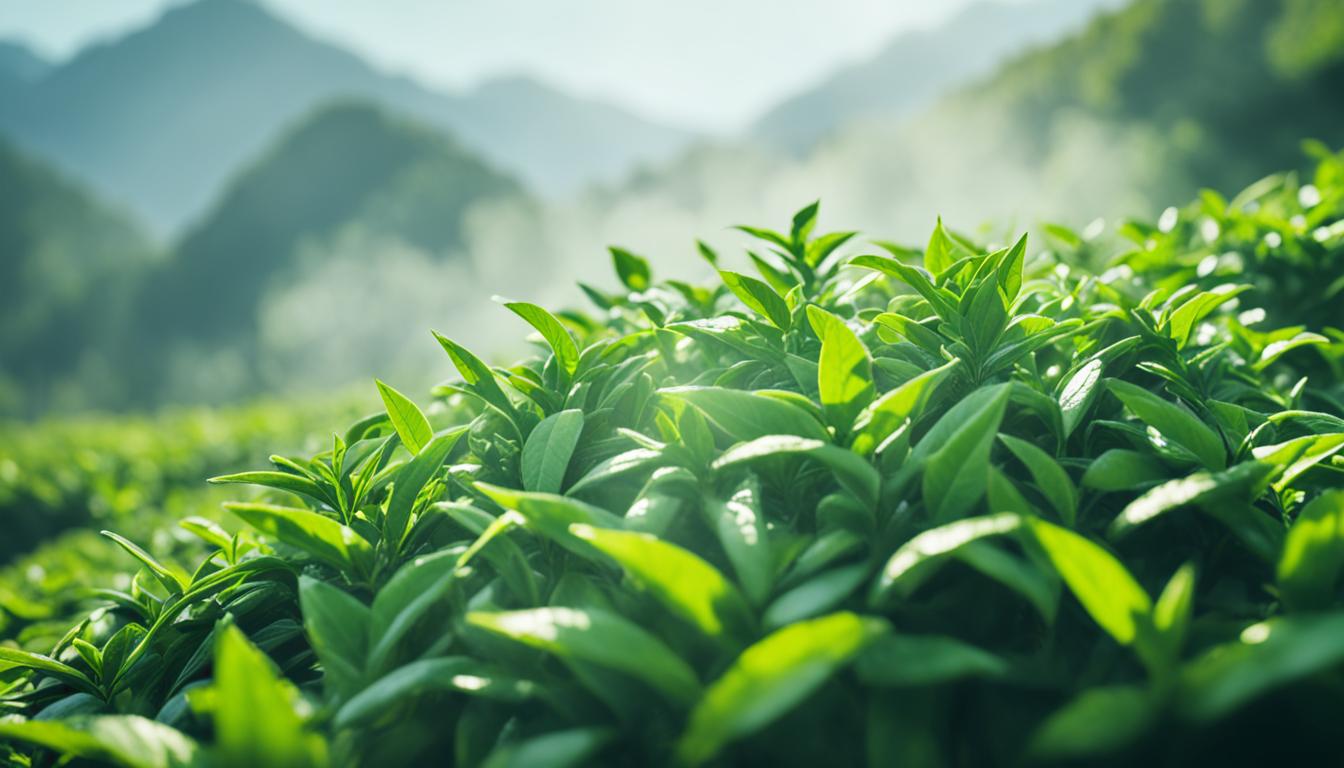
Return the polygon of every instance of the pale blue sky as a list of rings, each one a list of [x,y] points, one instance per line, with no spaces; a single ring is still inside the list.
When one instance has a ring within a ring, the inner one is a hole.
[[[967,4],[967,0],[433,0],[265,0],[265,4],[318,36],[346,45],[385,68],[414,76],[432,85],[460,88],[494,74],[529,73],[571,91],[617,101],[651,117],[707,130],[728,131],[739,127],[777,100],[822,77],[836,67],[872,52],[901,30],[935,23]],[[116,35],[152,20],[163,8],[183,0],[0,0],[0,38],[20,38],[52,58],[66,56],[91,40]]]

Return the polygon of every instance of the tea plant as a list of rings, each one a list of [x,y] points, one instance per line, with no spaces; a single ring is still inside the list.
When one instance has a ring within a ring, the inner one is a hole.
[[[134,559],[96,531],[111,526],[161,556],[196,558],[206,553],[208,545],[175,525],[181,518],[194,515],[221,518],[220,503],[231,497],[227,489],[203,486],[201,476],[265,459],[278,446],[299,447],[312,444],[308,437],[321,425],[357,414],[365,407],[349,393],[300,403],[267,402],[220,409],[170,409],[156,416],[74,417],[0,425],[0,516],[8,523],[0,554],[0,639],[15,639],[25,646],[52,644],[67,632],[72,617],[80,617],[100,600],[90,592],[105,587],[127,588],[132,575],[125,572]]]
[[[313,458],[272,457],[272,468],[214,478],[266,487],[265,499],[227,505],[247,526],[235,534],[199,518],[182,522],[213,549],[185,570],[109,533],[145,568],[45,653],[0,647],[7,670],[0,735],[28,765],[77,758],[127,765],[973,765],[1076,761],[1308,760],[1333,747],[1344,665],[1344,462],[1336,320],[1270,301],[1278,254],[1243,264],[1231,286],[1188,284],[1176,236],[1156,238],[1101,277],[1065,248],[1036,253],[1025,239],[985,249],[939,224],[924,249],[848,256],[852,233],[817,234],[814,204],[782,231],[743,228],[760,241],[749,276],[702,245],[719,278],[707,286],[656,278],[640,256],[613,248],[618,291],[584,287],[600,314],[554,313],[522,301],[502,304],[537,333],[538,355],[510,367],[492,368],[456,340],[437,338],[461,376],[433,393],[472,412],[466,424],[436,431],[411,398],[380,382],[385,411],[357,422]],[[1228,220],[1255,216],[1243,203],[1227,204]],[[1322,192],[1338,201],[1341,178]]]

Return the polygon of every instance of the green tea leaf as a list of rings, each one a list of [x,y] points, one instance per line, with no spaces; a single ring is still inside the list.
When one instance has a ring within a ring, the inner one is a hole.
[[[515,408],[512,402],[500,387],[494,372],[479,359],[468,350],[437,332],[433,332],[435,337],[448,355],[469,389],[487,404],[493,407],[511,419],[515,419]]]
[[[1187,563],[1177,570],[1170,579],[1154,606],[1153,623],[1173,659],[1179,656],[1192,615],[1195,595],[1195,570],[1193,564]]]
[[[766,523],[761,514],[760,492],[754,483],[746,482],[727,501],[705,500],[705,511],[716,533],[746,595],[756,605],[763,603],[774,583],[774,563],[770,553],[770,541],[766,537]]]
[[[465,695],[510,702],[521,701],[531,696],[536,686],[530,682],[505,675],[475,659],[459,656],[416,660],[381,677],[352,697],[335,713],[334,726],[339,729],[368,725],[384,718],[401,703],[427,694],[441,692],[458,692]]]
[[[888,560],[882,570],[880,578],[873,586],[869,601],[874,605],[880,605],[892,591],[907,597],[950,556],[969,544],[986,538],[1016,533],[1023,526],[1023,517],[1014,513],[1006,512],[987,516],[964,519],[922,532],[901,546]]]
[[[748,442],[739,444],[725,452],[711,465],[713,469],[718,470],[775,456],[790,455],[806,456],[819,462],[831,469],[840,485],[850,491],[862,503],[871,508],[877,503],[880,480],[879,474],[867,461],[853,452],[822,441],[787,435],[768,435]]]
[[[750,620],[746,602],[737,588],[714,567],[685,549],[646,534],[618,531],[577,524],[570,527],[571,533],[587,542],[626,570],[642,588],[670,610],[713,638],[741,632]]]
[[[617,615],[599,610],[580,610],[561,606],[495,613],[471,612],[466,615],[467,624],[545,651],[564,659],[585,662],[616,670],[646,683],[675,703],[688,704],[700,696],[700,683],[691,667],[659,640],[640,627]]]
[[[1205,466],[1217,470],[1226,468],[1226,450],[1219,435],[1188,411],[1153,394],[1142,388],[1124,381],[1112,379],[1107,382],[1108,388],[1141,420],[1161,433],[1163,437],[1183,447]]]
[[[101,696],[101,691],[83,672],[60,661],[38,654],[6,646],[0,646],[0,663],[13,667],[32,670],[43,673],[83,692]]]
[[[1085,471],[1081,480],[1083,487],[1108,492],[1132,490],[1164,481],[1169,477],[1163,464],[1148,454],[1125,449],[1111,449],[1094,459]]]
[[[1147,641],[1141,637],[1145,625],[1151,621],[1152,600],[1123,565],[1099,545],[1077,534],[1039,519],[1027,519],[1028,524],[1050,561],[1079,602],[1098,625],[1123,646]]]
[[[651,271],[648,262],[644,259],[624,249],[612,246],[609,250],[617,276],[630,291],[646,291],[650,287]]]
[[[1209,291],[1202,291],[1185,301],[1170,314],[1167,324],[1167,331],[1171,338],[1176,341],[1178,347],[1184,347],[1187,343],[1191,332],[1195,326],[1216,309],[1250,288],[1250,285],[1238,285],[1223,284]]]
[[[202,763],[203,752],[195,741],[179,731],[150,719],[133,715],[78,716],[58,721],[40,720],[0,722],[0,738],[36,745],[67,756],[130,768],[194,768]]]
[[[1027,468],[1032,478],[1065,524],[1072,527],[1075,521],[1077,506],[1077,491],[1068,475],[1054,458],[1032,443],[1001,433],[998,437]]]
[[[518,743],[506,743],[491,753],[481,768],[572,768],[592,764],[592,758],[615,736],[609,729],[597,728],[576,728],[566,730],[549,732]]]
[[[417,454],[433,439],[433,430],[426,418],[414,402],[395,389],[380,380],[374,379],[390,420],[402,442],[412,454]]]
[[[948,412],[920,442],[916,450],[925,450],[924,446],[938,446],[924,462],[922,493],[925,505],[934,519],[941,521],[955,519],[969,513],[984,494],[988,478],[990,451],[1010,395],[1009,386],[1001,385],[989,389],[979,398],[968,397]]]
[[[757,279],[731,271],[720,270],[719,274],[724,283],[742,303],[779,329],[787,331],[791,325],[791,312],[783,297],[769,285]]]
[[[1256,447],[1251,453],[1257,461],[1272,465],[1280,465],[1284,468],[1272,485],[1275,491],[1281,492],[1290,486],[1299,477],[1308,470],[1344,449],[1344,433],[1304,436],[1275,445]]]
[[[951,266],[956,259],[952,252],[952,244],[944,229],[941,217],[938,217],[936,226],[924,251],[923,260],[924,267],[935,276],[939,276]]]
[[[437,436],[429,443],[410,461],[400,468],[393,477],[393,489],[386,507],[383,530],[385,539],[395,550],[399,549],[410,523],[415,503],[424,487],[441,471],[450,452],[467,429],[463,427]]]
[[[143,564],[156,578],[170,594],[178,594],[185,591],[189,585],[187,578],[159,562],[137,545],[121,536],[110,531],[103,530],[101,535],[113,541]]]
[[[1317,333],[1307,332],[1300,332],[1291,338],[1273,342],[1265,346],[1254,366],[1257,372],[1262,371],[1267,368],[1288,352],[1303,346],[1330,344],[1330,339]]]
[[[1004,295],[1010,303],[1016,298],[1021,289],[1023,269],[1028,236],[1024,233],[1013,245],[1005,256],[997,269],[997,278]]]
[[[369,651],[365,667],[366,673],[377,674],[387,667],[403,638],[426,616],[438,608],[452,585],[457,565],[457,559],[453,551],[443,551],[416,558],[402,566],[374,597],[367,625]]]
[[[650,470],[664,463],[666,459],[665,451],[648,448],[636,448],[613,456],[598,464],[569,488],[568,493],[573,494],[641,470]]]
[[[371,571],[373,551],[369,543],[352,529],[336,521],[305,509],[254,503],[226,503],[224,507],[253,527],[337,569],[348,570],[359,576],[365,576]]]
[[[273,471],[253,471],[212,477],[206,481],[212,484],[247,484],[258,485],[304,496],[318,502],[324,502],[335,506],[326,493],[317,483],[307,477],[287,472]]]
[[[306,576],[301,576],[299,582],[300,603],[308,638],[323,665],[326,684],[342,698],[361,688],[368,645],[368,638],[371,615],[368,607],[354,597],[331,585]]]
[[[842,319],[814,305],[808,305],[807,310],[808,318],[816,334],[822,343],[818,369],[820,398],[830,423],[838,429],[848,429],[854,422],[856,416],[872,401],[874,390],[871,358],[865,346]]]
[[[213,751],[223,763],[233,765],[321,766],[327,764],[326,744],[317,734],[307,731],[301,714],[302,700],[298,691],[286,680],[279,676],[270,660],[246,638],[236,626],[228,625],[219,632],[215,647],[215,672],[213,685],[206,691],[196,691],[189,697],[194,707],[211,713],[214,726],[215,739]]]
[[[1082,365],[1077,367],[1063,382],[1059,392],[1058,400],[1062,415],[1065,436],[1071,435],[1086,414],[1095,397],[1104,367],[1110,360],[1136,347],[1141,341],[1141,337],[1136,335],[1128,337],[1112,344],[1089,357]]]
[[[1199,722],[1211,722],[1219,719],[1274,688],[1338,667],[1344,660],[1344,613],[1336,612],[1273,618],[1250,626],[1243,630],[1239,640],[1214,647],[1182,670],[1178,695],[1178,709],[1185,716]]]
[[[478,482],[475,487],[503,508],[515,511],[525,519],[528,528],[568,548],[573,548],[580,543],[568,532],[572,524],[588,525],[597,528],[623,529],[624,519],[598,507],[566,497],[552,494],[522,492]],[[581,547],[578,553],[586,555],[590,550]]]
[[[985,277],[969,289],[962,303],[963,320],[961,324],[962,334],[972,350],[981,356],[988,355],[995,347],[1008,323],[1007,309],[1004,304],[997,279],[993,277]]]
[[[686,730],[677,747],[677,755],[684,764],[700,764],[712,758],[728,743],[758,731],[794,707],[851,660],[869,643],[887,630],[886,624],[880,620],[842,612],[788,626],[773,633],[745,650],[723,675],[712,684],[691,713]]]
[[[542,420],[533,430],[524,446],[521,465],[523,484],[525,490],[559,494],[572,455],[577,445],[584,426],[584,415],[581,410],[573,409],[558,412]]]
[[[1332,490],[1321,495],[1302,508],[1286,535],[1282,553],[1277,565],[1277,579],[1284,601],[1293,609],[1316,609],[1329,607],[1344,566],[1344,490]]]
[[[869,455],[903,424],[908,419],[918,418],[942,381],[961,364],[958,358],[917,376],[884,394],[862,411],[854,423],[852,450],[859,455]]]
[[[834,611],[866,582],[870,569],[867,563],[858,563],[851,565],[832,569],[789,590],[770,603],[762,615],[762,623],[767,628],[774,629]]]
[[[1166,482],[1153,488],[1128,505],[1112,522],[1108,530],[1108,536],[1119,539],[1127,535],[1134,529],[1171,510],[1190,505],[1205,507],[1209,505],[1220,506],[1233,501],[1251,501],[1262,492],[1276,469],[1273,465],[1253,461],[1243,463],[1221,472],[1198,472],[1183,478]]]
[[[551,348],[557,362],[567,374],[573,375],[577,370],[581,354],[573,337],[561,321],[544,308],[532,303],[517,301],[503,302],[505,306],[527,322],[540,333]]]
[[[935,286],[929,274],[923,270],[903,263],[897,259],[868,255],[857,257],[849,262],[850,266],[862,267],[876,270],[895,277],[904,282],[925,298],[941,319],[954,323],[959,316],[956,307],[955,296],[945,289]]]
[[[698,409],[737,441],[751,440],[768,435],[789,434],[826,441],[831,438],[823,425],[809,412],[795,405],[759,393],[713,387],[674,387],[659,390],[660,394],[685,401]]]

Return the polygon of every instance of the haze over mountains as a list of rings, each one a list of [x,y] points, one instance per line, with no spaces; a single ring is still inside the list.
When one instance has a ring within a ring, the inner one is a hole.
[[[0,82],[7,81],[26,83],[37,79],[48,71],[51,65],[25,45],[12,41],[0,41]]]
[[[116,332],[125,326],[135,285],[155,257],[151,244],[128,218],[44,164],[26,156],[0,137],[0,308],[0,413],[33,412],[48,407],[91,401],[76,380],[101,380],[98,404],[116,404],[121,396],[110,353]]]
[[[184,348],[210,349],[210,354],[194,354],[191,366],[178,365],[174,378],[198,392],[227,396],[229,390],[258,386],[265,364],[258,337],[266,298],[290,284],[301,284],[330,268],[339,237],[353,229],[368,242],[378,241],[362,259],[374,265],[392,242],[441,262],[461,247],[465,216],[471,207],[493,199],[522,196],[522,186],[435,130],[361,102],[337,102],[318,109],[287,132],[265,154],[234,177],[208,218],[183,236],[169,259],[144,279],[135,337],[152,340],[156,354],[142,358],[141,368],[154,379],[164,374],[162,363]],[[340,326],[343,307],[329,304],[320,309]]]
[[[146,405],[176,400],[219,401],[309,384],[324,387],[374,370],[426,379],[437,376],[426,327],[464,335],[482,350],[513,332],[487,297],[500,292],[558,306],[576,302],[574,280],[608,280],[604,246],[620,244],[693,276],[692,238],[735,249],[729,223],[772,224],[819,196],[826,225],[917,243],[938,215],[967,231],[988,220],[1020,232],[1045,213],[1077,226],[1096,216],[1150,215],[1207,185],[1229,194],[1267,172],[1298,165],[1303,137],[1344,146],[1344,24],[1337,0],[1139,0],[1106,12],[1117,0],[1055,0],[975,7],[942,28],[899,37],[885,52],[841,71],[767,113],[746,136],[709,141],[516,78],[450,97],[375,71],[351,53],[311,39],[249,0],[201,0],[168,12],[157,24],[52,66],[19,46],[0,46],[0,98],[10,89],[22,97],[0,101],[0,277],[13,291],[0,342],[0,413],[33,414],[53,407]]]
[[[559,93],[523,77],[490,82],[464,94],[440,93],[377,70],[352,53],[310,37],[251,0],[200,0],[170,9],[152,25],[116,40],[96,45],[32,80],[11,96],[0,116],[0,131],[87,181],[100,193],[123,201],[159,233],[173,232],[202,213],[231,174],[256,155],[285,128],[322,103],[337,98],[362,97],[441,128],[488,161],[518,176],[535,192],[546,195],[571,193],[591,182],[616,179],[637,164],[666,160],[692,137],[686,131],[649,122],[619,108]]]
[[[1047,216],[1079,227],[1096,217],[1147,216],[1188,199],[1205,185],[1229,196],[1267,173],[1306,166],[1301,140],[1312,137],[1337,148],[1344,140],[1344,7],[1336,0],[1139,0],[1100,15],[1075,34],[1008,58],[994,73],[948,92],[926,108],[905,117],[867,118],[844,123],[802,157],[784,162],[760,145],[747,142],[700,148],[663,172],[641,176],[612,196],[588,228],[627,245],[641,241],[631,211],[663,211],[684,231],[710,232],[726,221],[764,222],[819,196],[833,225],[918,243],[938,215],[969,231],[985,223],[1020,229]],[[899,91],[906,79],[894,72],[887,86],[873,85],[872,103],[892,102],[884,87]]]
[[[900,34],[875,55],[837,71],[823,81],[774,107],[756,121],[748,133],[770,144],[802,155],[839,127],[856,121],[899,120],[927,107],[951,89],[991,73],[996,66],[1030,46],[1050,42],[1078,29],[1102,8],[1119,6],[1123,0],[1040,0],[1013,4],[986,2],[975,3],[934,28]]]

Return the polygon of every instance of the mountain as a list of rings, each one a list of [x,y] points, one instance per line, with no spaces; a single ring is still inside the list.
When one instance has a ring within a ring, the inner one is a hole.
[[[748,135],[793,153],[803,153],[841,126],[855,121],[901,119],[926,108],[942,96],[976,78],[991,74],[998,65],[1029,47],[1054,41],[1079,28],[1101,8],[1118,5],[1118,0],[1036,0],[1028,3],[980,2],[970,6],[937,27],[900,34],[874,56],[833,73],[821,83],[780,103],[757,120]]]
[[[543,194],[564,193],[591,182],[612,179],[634,165],[666,159],[690,139],[686,132],[652,123],[615,108],[570,97],[533,82],[513,80],[487,84],[469,93],[445,94],[379,71],[348,51],[306,35],[252,0],[202,0],[167,10],[155,23],[117,40],[88,48],[36,81],[0,115],[0,129],[134,209],[159,232],[173,232],[200,215],[232,173],[271,142],[280,130],[324,102],[343,96],[364,99],[398,110],[449,132],[469,148]]]
[[[1344,144],[1344,7],[1339,0],[1139,0],[1102,12],[1077,33],[1016,55],[991,74],[958,88],[912,116],[860,119],[843,125],[773,180],[751,172],[739,193],[725,180],[730,164],[720,157],[714,180],[718,200],[787,191],[796,199],[819,196],[830,202],[829,212],[845,216],[847,228],[876,229],[916,237],[939,215],[970,228],[989,221],[1012,226],[1034,223],[1042,216],[1080,226],[1095,217],[1147,216],[1189,198],[1206,187],[1228,196],[1277,169],[1306,167],[1303,139],[1316,139],[1336,148]],[[676,189],[702,173],[685,160],[673,167],[662,187]]]
[[[698,146],[663,167],[631,177],[623,186],[518,227],[546,244],[549,257],[579,273],[599,243],[610,242],[644,250],[656,263],[680,263],[681,253],[659,250],[672,229],[697,232],[713,247],[733,251],[748,243],[721,228],[724,222],[767,222],[819,198],[825,227],[877,234],[913,245],[924,243],[937,218],[986,242],[1002,241],[1032,229],[1034,248],[1043,246],[1037,226],[1044,221],[1110,235],[1126,216],[1151,217],[1209,187],[1228,198],[1269,173],[1309,165],[1300,143],[1311,137],[1344,148],[1344,12],[1339,0],[1141,0],[1102,14],[1068,38],[1017,55],[988,76],[955,90],[913,115],[847,122],[802,156],[790,156],[749,137]],[[1111,254],[1114,239],[1094,244],[1099,259]]]
[[[1301,141],[1312,137],[1337,147],[1344,143],[1344,6],[1337,0],[1138,0],[1122,10],[1100,17],[1083,32],[1055,46],[1026,54],[988,80],[961,93],[948,109],[999,119],[1014,127],[1014,135],[1031,138],[1031,156],[1046,159],[1064,122],[1079,115],[1152,140],[1158,156],[1142,159],[1160,163],[1182,179],[1180,188],[1162,191],[1162,200],[1179,200],[1193,193],[1196,185],[1231,193],[1276,169],[1304,166]]]
[[[107,401],[118,395],[104,376],[115,364],[110,349],[111,341],[127,322],[130,296],[135,281],[151,264],[155,253],[148,239],[126,215],[109,207],[43,163],[0,141],[0,255],[0,306],[4,307],[0,338],[0,416],[25,415],[83,400],[78,380],[100,381],[99,387],[89,387],[91,396]]]
[[[442,259],[460,246],[467,212],[475,203],[520,197],[524,188],[513,178],[490,166],[438,131],[366,103],[341,101],[321,107],[284,131],[278,141],[229,183],[216,206],[176,244],[170,258],[146,280],[140,294],[137,344],[153,353],[144,368],[153,372],[182,348],[239,353],[232,359],[244,370],[237,395],[256,383],[255,356],[260,310],[268,294],[283,286],[301,283],[328,269],[324,251],[344,232],[355,228],[364,236],[398,244]],[[376,248],[362,255],[362,260],[376,267],[384,256]]]
[[[0,40],[0,103],[4,103],[6,111],[23,99],[30,84],[41,77],[49,68],[50,64],[20,42]]]
[[[20,82],[32,82],[44,75],[51,66],[46,60],[22,43],[16,41],[0,40],[0,81],[9,80]]]

